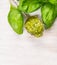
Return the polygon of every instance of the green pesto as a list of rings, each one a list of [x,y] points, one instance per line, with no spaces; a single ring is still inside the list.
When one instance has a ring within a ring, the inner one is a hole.
[[[34,37],[38,37],[42,36],[44,29],[42,22],[37,18],[39,17],[33,16],[32,16],[28,18],[25,24],[25,27],[26,29],[30,34],[36,36]]]

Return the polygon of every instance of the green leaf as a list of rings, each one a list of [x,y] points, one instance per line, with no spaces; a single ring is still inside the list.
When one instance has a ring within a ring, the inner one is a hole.
[[[41,4],[42,3],[38,3],[41,1],[35,0],[20,0],[18,8],[19,9],[24,12],[29,13],[33,12],[38,9],[40,8]]]
[[[48,2],[48,0],[37,0],[40,2],[44,3]]]
[[[57,6],[55,6],[56,12],[56,17],[57,15]]]
[[[10,5],[10,11],[13,10],[18,9],[16,7],[11,4]]]
[[[55,6],[49,3],[48,3],[44,5],[43,5],[41,9],[42,19],[44,23],[46,28],[50,28],[52,25],[56,17]]]
[[[48,0],[48,2],[50,2],[52,4],[57,5],[57,0]]]
[[[23,20],[22,13],[15,8],[13,7],[11,7],[11,8],[8,15],[8,21],[14,31],[18,34],[22,34],[23,32]]]

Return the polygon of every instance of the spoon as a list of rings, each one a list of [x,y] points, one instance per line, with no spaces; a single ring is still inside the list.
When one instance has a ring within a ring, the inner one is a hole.
[[[19,5],[19,0],[9,0],[10,4],[16,7]]]

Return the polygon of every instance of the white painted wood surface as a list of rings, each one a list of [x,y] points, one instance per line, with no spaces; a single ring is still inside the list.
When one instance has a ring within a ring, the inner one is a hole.
[[[57,22],[56,20],[53,26],[50,30],[45,31],[43,37],[39,38],[37,38],[37,39],[33,37],[29,34],[26,32],[26,29],[23,34],[23,35],[18,36],[20,35],[18,35],[14,32],[13,31],[8,23],[7,18],[7,16],[9,9],[10,6],[8,0],[0,0],[0,65],[57,65]]]

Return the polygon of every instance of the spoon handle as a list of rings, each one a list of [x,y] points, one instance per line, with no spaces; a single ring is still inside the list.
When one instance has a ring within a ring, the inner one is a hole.
[[[18,6],[19,2],[18,1],[20,0],[9,0],[10,4],[16,7]]]

